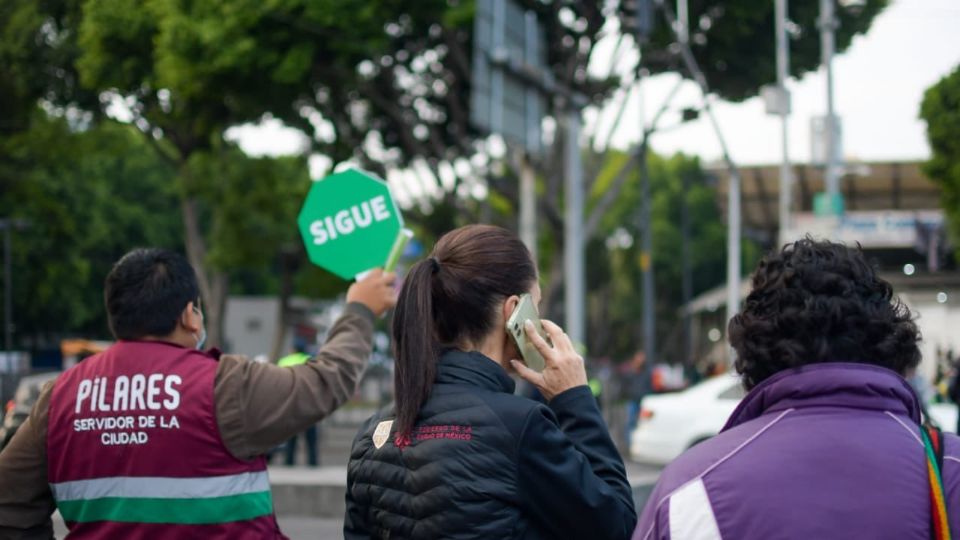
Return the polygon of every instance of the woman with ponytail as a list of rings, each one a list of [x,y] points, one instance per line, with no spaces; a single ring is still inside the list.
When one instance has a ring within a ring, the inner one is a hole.
[[[530,294],[536,303],[541,299],[537,270],[528,250],[514,234],[497,227],[473,224],[443,235],[430,256],[414,265],[407,276],[392,320],[395,363],[395,404],[375,415],[362,427],[353,444],[348,472],[344,534],[347,539],[387,538],[394,539],[626,539],[637,520],[626,472],[587,384],[583,361],[559,326],[544,320],[549,343],[528,326],[528,335],[546,361],[542,373],[525,366],[505,324],[524,294]],[[514,395],[514,374],[535,384],[548,401],[546,405]]]

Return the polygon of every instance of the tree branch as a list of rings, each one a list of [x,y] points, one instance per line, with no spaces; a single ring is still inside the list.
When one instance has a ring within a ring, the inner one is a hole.
[[[412,128],[401,110],[390,100],[383,96],[372,82],[364,84],[364,90],[372,102],[386,114],[391,120],[397,124],[397,133],[400,138],[402,146],[408,160],[414,157],[426,157],[430,155],[422,143],[412,136]],[[382,77],[386,77],[385,83],[392,89],[394,84],[393,69],[381,72]]]
[[[171,155],[169,151],[166,149],[154,138],[153,133],[154,126],[138,111],[134,108],[129,108],[134,119],[134,126],[143,134],[146,141],[154,150],[161,159],[175,170],[178,170],[181,164],[181,160],[177,156]],[[147,126],[147,130],[142,128],[137,124],[140,122]]]
[[[605,191],[602,197],[591,210],[584,226],[584,240],[592,238],[597,231],[600,221],[603,216],[610,208],[618,197],[627,178],[627,173],[636,158],[636,154],[631,154],[618,171],[615,179],[611,186]]]

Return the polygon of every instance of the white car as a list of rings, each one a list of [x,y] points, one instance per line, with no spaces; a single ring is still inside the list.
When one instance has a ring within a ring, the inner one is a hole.
[[[730,374],[712,378],[681,392],[648,396],[643,399],[638,426],[630,436],[630,454],[633,460],[652,464],[666,465],[690,447],[719,433],[745,393],[737,376]],[[946,432],[956,432],[958,407],[945,403],[934,403],[927,408],[934,421]]]
[[[714,377],[680,392],[643,397],[638,423],[630,438],[630,454],[633,460],[654,464],[666,465],[690,447],[717,434],[745,394],[738,376],[730,374]]]
[[[934,403],[927,406],[930,416],[936,424],[942,431],[947,432],[956,433],[958,412],[958,407],[950,403]]]

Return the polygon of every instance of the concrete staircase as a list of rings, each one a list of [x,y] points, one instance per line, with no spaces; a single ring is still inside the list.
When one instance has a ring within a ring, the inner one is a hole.
[[[307,463],[305,442],[298,440],[296,467],[283,466],[283,451],[273,457],[270,473],[275,509],[278,515],[342,519],[345,508],[344,498],[346,482],[346,470],[352,442],[361,426],[377,410],[372,407],[349,406],[340,409],[320,423],[318,447],[320,467],[314,468],[303,466]]]
[[[360,425],[345,425],[326,422],[321,424],[319,445],[320,461],[321,466],[347,466],[352,442],[360,429]]]
[[[297,516],[319,518],[343,518],[345,510],[346,466],[321,467],[317,468],[299,467],[271,466],[269,471],[275,510],[279,516]]]

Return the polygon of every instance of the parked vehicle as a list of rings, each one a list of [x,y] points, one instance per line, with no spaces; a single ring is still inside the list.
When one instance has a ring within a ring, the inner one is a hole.
[[[631,435],[630,454],[634,460],[655,464],[665,465],[692,446],[717,434],[745,394],[738,377],[728,374],[706,380],[681,392],[647,396],[643,399],[637,427]]]
[[[643,400],[637,426],[630,438],[630,453],[632,460],[665,466],[687,449],[719,433],[729,417],[745,394],[738,377],[730,373],[711,378],[682,392],[647,396]],[[934,403],[927,406],[931,418],[945,432],[956,432],[958,407],[948,403]]]
[[[957,405],[950,403],[935,403],[927,405],[927,409],[931,418],[940,429],[946,432],[956,432],[957,425],[958,409]]]
[[[61,371],[53,371],[29,375],[21,378],[13,398],[6,404],[3,422],[0,428],[0,449],[4,448],[12,438],[17,430],[25,421],[38,398],[43,385],[48,381],[53,379],[59,375]]]

